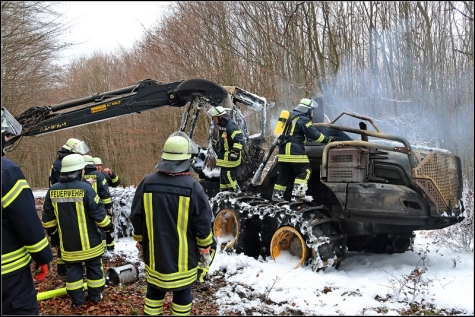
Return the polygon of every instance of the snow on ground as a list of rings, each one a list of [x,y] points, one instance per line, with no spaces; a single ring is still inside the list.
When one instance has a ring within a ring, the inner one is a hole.
[[[417,234],[414,251],[401,254],[377,254],[349,252],[338,270],[328,269],[322,272],[314,272],[308,267],[293,268],[299,260],[285,252],[275,260],[259,261],[251,257],[223,252],[217,253],[210,269],[210,274],[216,271],[226,272],[227,287],[218,290],[216,300],[220,307],[220,315],[227,315],[233,312],[244,312],[244,308],[254,308],[262,306],[264,315],[277,315],[287,307],[304,312],[307,315],[397,315],[402,308],[409,309],[404,294],[396,296],[396,292],[404,276],[408,276],[416,267],[423,268],[422,259],[426,255],[424,263],[427,270],[421,277],[432,282],[426,287],[420,286],[414,297],[418,303],[432,304],[439,309],[454,309],[458,311],[457,315],[474,315],[474,261],[472,252],[468,254],[458,253],[432,244],[432,239]],[[138,258],[134,239],[128,237],[116,240],[116,252],[122,252],[130,257],[132,263]],[[280,305],[263,305],[258,295],[267,295],[269,299]],[[396,297],[381,303],[377,298],[387,298],[387,293]],[[143,275],[143,267],[138,270]]]
[[[255,308],[263,315],[277,315],[286,308],[302,311],[306,315],[400,315],[401,309],[409,309],[408,301],[414,300],[419,303],[454,312],[458,315],[474,315],[474,262],[473,253],[459,253],[435,244],[432,239],[417,231],[414,250],[399,254],[378,254],[349,252],[338,270],[329,267],[326,271],[314,272],[308,267],[300,267],[294,270],[297,260],[289,254],[284,252],[275,260],[259,261],[241,254],[229,254],[225,252],[218,252],[210,268],[210,274],[222,271],[228,286],[217,290],[215,301],[220,305],[220,315],[228,315],[234,312],[244,313],[245,308]],[[134,240],[130,237],[116,239],[116,251],[125,254],[134,264],[138,258]],[[413,274],[412,282],[418,279],[416,291],[411,295],[409,282],[399,293],[405,277],[409,277],[416,267],[421,274]],[[46,190],[37,190],[34,197],[44,197]],[[264,304],[263,299],[267,298],[276,304]],[[139,268],[140,274],[144,274],[144,265]]]

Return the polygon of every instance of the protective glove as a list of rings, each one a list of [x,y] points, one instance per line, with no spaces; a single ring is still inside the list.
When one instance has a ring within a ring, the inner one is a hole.
[[[211,246],[205,249],[201,248],[198,248],[200,255],[200,259],[198,263],[198,271],[197,278],[198,282],[204,282],[204,281],[209,270],[209,267],[211,263],[212,258],[211,260],[210,252]]]
[[[239,152],[231,151],[229,156],[229,160],[232,161],[237,161],[239,156]]]
[[[48,273],[49,268],[49,264],[37,264],[35,261],[35,270],[39,270],[39,272],[34,275],[34,277],[37,281],[41,281],[40,282],[44,280]]]
[[[143,249],[142,245],[138,242],[136,242],[136,246],[138,250],[138,257],[140,261],[144,262],[143,253]]]
[[[327,144],[328,144],[332,142],[333,141],[334,141],[333,137],[331,137],[325,136],[322,142],[320,143]]]
[[[112,222],[110,222],[109,225],[108,225],[102,229],[106,232],[112,233],[113,231],[114,233],[114,226]]]
[[[51,245],[57,247],[60,245],[59,232],[57,229],[57,227],[54,227],[56,228],[46,230],[48,234],[51,238],[50,241]]]

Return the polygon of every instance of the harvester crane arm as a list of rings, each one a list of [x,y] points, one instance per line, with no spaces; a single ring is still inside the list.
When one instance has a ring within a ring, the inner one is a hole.
[[[223,87],[210,81],[202,79],[193,79],[168,83],[158,82],[151,79],[145,79],[134,85],[115,90],[102,93],[50,106],[33,106],[15,118],[24,127],[21,135],[9,137],[6,146],[11,146],[23,136],[37,136],[111,119],[122,116],[141,112],[165,106],[182,107],[196,97],[203,97],[215,105],[224,105],[227,100],[228,94]]]

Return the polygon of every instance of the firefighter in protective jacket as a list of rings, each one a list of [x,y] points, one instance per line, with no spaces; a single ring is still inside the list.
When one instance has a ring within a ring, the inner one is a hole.
[[[97,170],[92,155],[83,155],[86,163],[85,170],[84,179],[93,181],[91,185],[96,192],[103,203],[107,214],[111,217],[112,215],[112,199],[109,190],[108,183],[103,173]],[[103,229],[101,231],[103,242],[106,245],[108,250],[112,250],[114,247],[114,241],[112,236],[110,232],[106,233]]]
[[[220,191],[233,191],[236,193],[240,193],[240,188],[237,182],[237,169],[241,164],[242,157],[241,156],[244,141],[242,132],[231,117],[227,112],[228,109],[220,106],[210,108],[208,113],[212,118],[214,122],[218,125],[219,132],[219,136],[217,154],[218,156],[216,166],[220,167]]]
[[[74,138],[69,138],[66,142],[57,152],[57,158],[53,163],[51,167],[49,179],[49,187],[50,187],[59,181],[61,167],[62,161],[66,156],[74,153],[81,154],[85,154],[89,152],[89,148],[85,142]],[[57,247],[57,260],[56,264],[57,266],[56,270],[58,275],[62,277],[66,276],[66,271],[64,262],[62,258],[61,251],[59,247],[59,240],[58,233],[56,232],[51,234],[51,245]]]
[[[48,191],[44,200],[42,219],[44,228],[48,231],[58,231],[60,240],[60,248],[66,268],[66,290],[71,299],[74,306],[79,307],[84,303],[85,299],[83,287],[83,277],[82,262],[85,263],[87,276],[88,298],[97,304],[101,299],[105,281],[102,269],[102,256],[104,252],[104,246],[99,228],[113,231],[113,226],[104,209],[104,205],[90,184],[82,180],[84,173],[85,162],[83,156],[78,154],[71,154],[63,159],[59,182],[53,185]]]
[[[97,157],[93,157],[93,160],[95,164],[97,170],[102,173],[105,177],[108,183],[109,187],[118,187],[120,184],[120,180],[119,176],[114,173],[110,168],[106,168],[104,169],[102,168],[103,166],[101,158]]]
[[[176,132],[169,137],[164,145],[160,162],[156,167],[157,171],[145,177],[137,187],[132,204],[130,218],[134,228],[134,239],[141,245],[145,265],[147,288],[144,310],[144,314],[155,315],[163,313],[164,299],[167,291],[173,292],[172,315],[190,315],[192,303],[191,285],[197,281],[203,281],[215,254],[216,244],[211,231],[212,212],[206,195],[200,183],[190,175],[191,141],[184,133]]]
[[[283,201],[285,190],[294,177],[292,196],[296,198],[301,198],[305,196],[307,189],[307,183],[311,173],[310,161],[305,153],[305,144],[307,139],[322,143],[327,143],[331,142],[331,138],[327,137],[314,127],[312,122],[313,112],[316,103],[311,98],[303,98],[295,109],[291,112],[288,125],[288,132],[279,148],[278,161],[280,168],[279,176],[274,186],[273,197],[273,201]]]
[[[42,281],[47,275],[49,262],[53,261],[53,255],[36,210],[34,196],[20,168],[13,162],[3,157],[3,150],[6,134],[20,135],[22,127],[6,109],[2,108],[2,209],[2,260],[1,264],[2,280],[2,306],[1,311],[3,315],[39,315],[35,288],[31,273],[30,264],[33,258],[36,268],[40,268],[41,272],[35,275],[35,279]]]

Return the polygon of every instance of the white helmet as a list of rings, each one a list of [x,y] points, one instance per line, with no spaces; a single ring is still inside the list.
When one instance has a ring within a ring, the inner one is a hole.
[[[22,128],[21,124],[3,107],[2,106],[1,117],[1,131],[2,133],[6,132],[12,134],[17,135],[21,134]]]
[[[91,164],[93,165],[95,164],[93,160],[93,157],[90,155],[83,155],[83,157],[87,165]]]
[[[61,173],[72,172],[80,170],[84,168],[87,163],[85,161],[83,156],[79,154],[70,154],[63,158],[62,162],[62,166],[60,171]]]
[[[94,164],[98,165],[102,165],[102,160],[98,157],[93,157]]]
[[[67,140],[67,141],[62,147],[73,152],[74,153],[82,154],[83,155],[89,152],[89,149],[85,142],[74,138],[71,138]]]
[[[233,110],[232,109],[221,107],[223,106],[217,106],[215,107],[211,107],[213,108],[209,109],[207,113],[211,116],[213,117],[216,116],[218,117],[223,115],[227,113],[226,111],[231,110]]]

